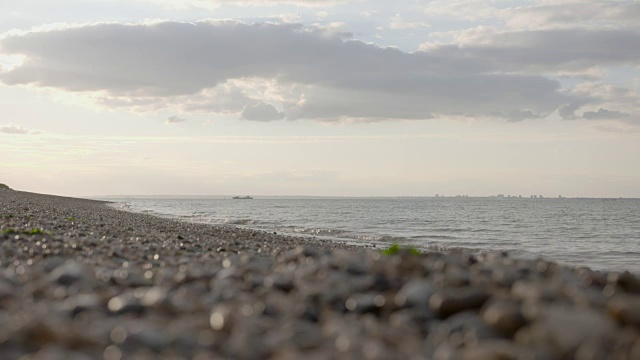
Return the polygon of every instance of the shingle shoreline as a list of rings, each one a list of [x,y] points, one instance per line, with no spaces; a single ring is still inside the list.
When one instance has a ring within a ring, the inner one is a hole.
[[[546,260],[511,259],[503,254],[473,255],[462,252],[383,255],[379,252],[316,239],[282,236],[254,230],[189,223],[117,210],[99,201],[50,196],[0,189],[0,359],[264,359],[335,359],[608,359],[640,359],[640,278],[628,273],[611,273],[566,267]]]

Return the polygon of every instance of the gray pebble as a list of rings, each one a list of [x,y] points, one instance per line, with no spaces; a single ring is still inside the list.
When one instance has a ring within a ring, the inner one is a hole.
[[[395,298],[396,305],[403,307],[427,307],[430,299],[434,292],[434,288],[431,282],[424,280],[416,279],[405,284],[398,292]]]
[[[110,299],[107,305],[110,312],[114,314],[134,313],[139,314],[143,312],[145,308],[140,302],[138,298],[131,292],[123,294]]]
[[[640,298],[627,296],[619,296],[610,300],[607,305],[607,309],[612,316],[621,323],[625,325],[631,325],[640,328]]]
[[[482,318],[487,324],[497,329],[506,335],[511,336],[526,323],[518,303],[511,301],[499,301],[493,301],[485,306],[482,312]]]
[[[535,312],[535,318],[530,325],[520,330],[516,335],[516,341],[521,344],[530,345],[540,343],[552,349],[557,355],[562,357],[570,355],[577,350],[580,345],[588,342],[599,341],[614,333],[617,327],[611,318],[602,313],[589,309],[579,309],[558,305],[543,306]]]
[[[49,276],[50,281],[55,282],[59,284],[67,286],[82,280],[86,280],[90,278],[91,273],[89,269],[82,264],[74,260],[68,260],[54,269]]]
[[[446,317],[462,311],[480,308],[489,297],[489,294],[482,290],[472,287],[465,287],[461,288],[447,288],[436,291],[431,297],[429,303],[431,309],[442,317]]]

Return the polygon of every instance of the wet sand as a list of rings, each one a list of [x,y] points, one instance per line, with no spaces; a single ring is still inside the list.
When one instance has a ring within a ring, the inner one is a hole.
[[[393,255],[316,239],[291,237],[257,231],[182,222],[116,210],[103,202],[35,194],[0,189],[0,359],[337,359],[640,359],[640,278],[631,274],[565,267],[546,260],[511,259],[507,254],[470,255],[462,252],[413,254],[405,250]]]

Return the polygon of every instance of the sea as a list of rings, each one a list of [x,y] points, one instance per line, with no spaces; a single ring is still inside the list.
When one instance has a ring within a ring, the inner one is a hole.
[[[249,200],[232,199],[229,195],[204,197],[113,197],[106,199],[114,202],[113,206],[129,211],[145,213],[189,222],[233,226],[327,240],[382,249],[394,244],[426,251],[456,249],[463,249],[474,253],[493,252],[508,252],[512,257],[535,258],[540,257],[573,266],[586,266],[596,270],[625,271],[640,274],[640,199],[610,199],[463,197],[338,198],[298,197],[255,197]]]

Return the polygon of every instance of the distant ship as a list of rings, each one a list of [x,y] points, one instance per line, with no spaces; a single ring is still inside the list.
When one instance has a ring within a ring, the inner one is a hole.
[[[240,197],[242,196],[234,196],[233,199],[253,199],[252,197],[248,196]]]

